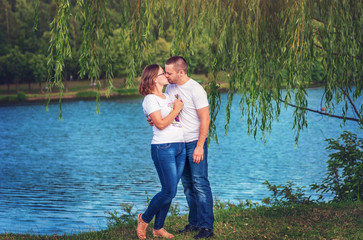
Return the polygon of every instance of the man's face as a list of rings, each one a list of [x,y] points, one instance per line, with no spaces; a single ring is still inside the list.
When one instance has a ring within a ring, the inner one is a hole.
[[[169,83],[174,84],[178,82],[179,78],[179,75],[176,70],[175,72],[174,65],[172,64],[169,65],[165,65],[165,75],[168,80]]]

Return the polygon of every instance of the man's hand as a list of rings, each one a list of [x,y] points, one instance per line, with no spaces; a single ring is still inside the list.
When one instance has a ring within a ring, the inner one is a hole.
[[[197,146],[194,151],[193,154],[193,162],[197,164],[198,164],[202,161],[203,161],[204,154],[204,150],[203,147]]]
[[[149,115],[145,117],[147,117],[147,122],[148,122],[150,126],[154,126],[154,124],[150,116]]]

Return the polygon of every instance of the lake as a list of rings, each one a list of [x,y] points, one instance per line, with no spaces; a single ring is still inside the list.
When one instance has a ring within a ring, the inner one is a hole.
[[[116,210],[122,214],[121,203],[134,204],[133,212],[142,212],[145,208],[147,197],[152,197],[160,189],[159,181],[150,156],[151,129],[145,120],[141,107],[142,97],[129,99],[102,100],[99,114],[95,114],[96,103],[92,101],[68,101],[63,103],[63,120],[58,120],[58,107],[56,103],[49,105],[49,111],[45,110],[44,104],[34,104],[23,106],[0,106],[0,232],[44,234],[69,234],[92,230],[98,230],[107,228],[106,212]],[[247,199],[258,202],[271,194],[263,183],[266,179],[273,184],[284,184],[288,181],[292,181],[298,186],[308,186],[313,183],[319,183],[325,176],[328,157],[326,138],[337,138],[345,129],[362,135],[356,122],[348,122],[344,129],[340,128],[341,120],[331,119],[315,113],[308,113],[309,127],[300,133],[299,146],[295,146],[292,124],[292,108],[282,110],[279,122],[274,122],[272,132],[268,135],[266,143],[247,135],[246,119],[242,118],[238,105],[239,97],[235,95],[228,135],[224,136],[226,94],[222,94],[222,105],[217,121],[219,144],[211,142],[209,149],[209,176],[214,197],[222,201],[238,202]],[[308,89],[310,108],[319,109],[323,89]],[[178,203],[182,213],[186,213],[186,203],[180,183],[178,193],[173,203]]]

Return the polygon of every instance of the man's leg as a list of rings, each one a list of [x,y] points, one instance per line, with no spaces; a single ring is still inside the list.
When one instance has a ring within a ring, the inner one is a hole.
[[[194,148],[196,147],[190,147],[190,144],[186,143],[186,160],[184,170],[181,178],[184,189],[184,194],[185,194],[189,209],[189,213],[188,220],[190,225],[194,227],[198,227],[198,215],[197,200],[196,195],[194,191],[192,176],[191,167],[190,165],[193,164],[193,156]]]
[[[193,192],[196,200],[197,210],[198,227],[213,230],[214,217],[213,210],[213,200],[212,193],[210,185],[208,178],[208,152],[207,143],[205,143],[204,148],[204,156],[203,160],[198,164],[189,161],[190,165],[190,171],[192,175],[192,180]],[[189,147],[194,149],[197,142],[192,142]]]

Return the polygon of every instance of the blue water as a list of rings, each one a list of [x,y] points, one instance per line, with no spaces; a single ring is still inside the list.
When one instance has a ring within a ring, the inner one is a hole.
[[[141,109],[142,98],[101,101],[101,114],[94,114],[96,103],[92,101],[75,101],[63,103],[63,120],[58,120],[58,104],[51,104],[48,112],[42,104],[0,107],[0,232],[47,234],[69,234],[107,228],[106,212],[116,210],[122,213],[121,203],[134,204],[133,212],[144,211],[147,197],[152,197],[159,189],[159,182],[150,155],[150,144],[152,132],[146,121]],[[274,122],[272,133],[268,135],[266,143],[247,135],[246,120],[241,116],[238,104],[239,98],[235,97],[228,135],[224,137],[224,130],[226,95],[222,95],[222,106],[217,122],[219,145],[212,141],[209,150],[209,176],[214,196],[220,200],[236,202],[247,199],[258,202],[271,194],[262,183],[266,180],[274,184],[284,184],[291,179],[297,186],[308,186],[321,181],[325,175],[328,156],[326,138],[337,138],[344,129],[363,135],[357,124],[350,122],[341,130],[341,120],[328,118],[317,114],[308,113],[309,128],[300,133],[299,146],[295,146],[292,124],[292,107],[282,111],[279,122]],[[320,109],[322,89],[309,89],[309,108]],[[174,203],[178,203],[183,214],[186,208],[186,202],[180,185]]]

